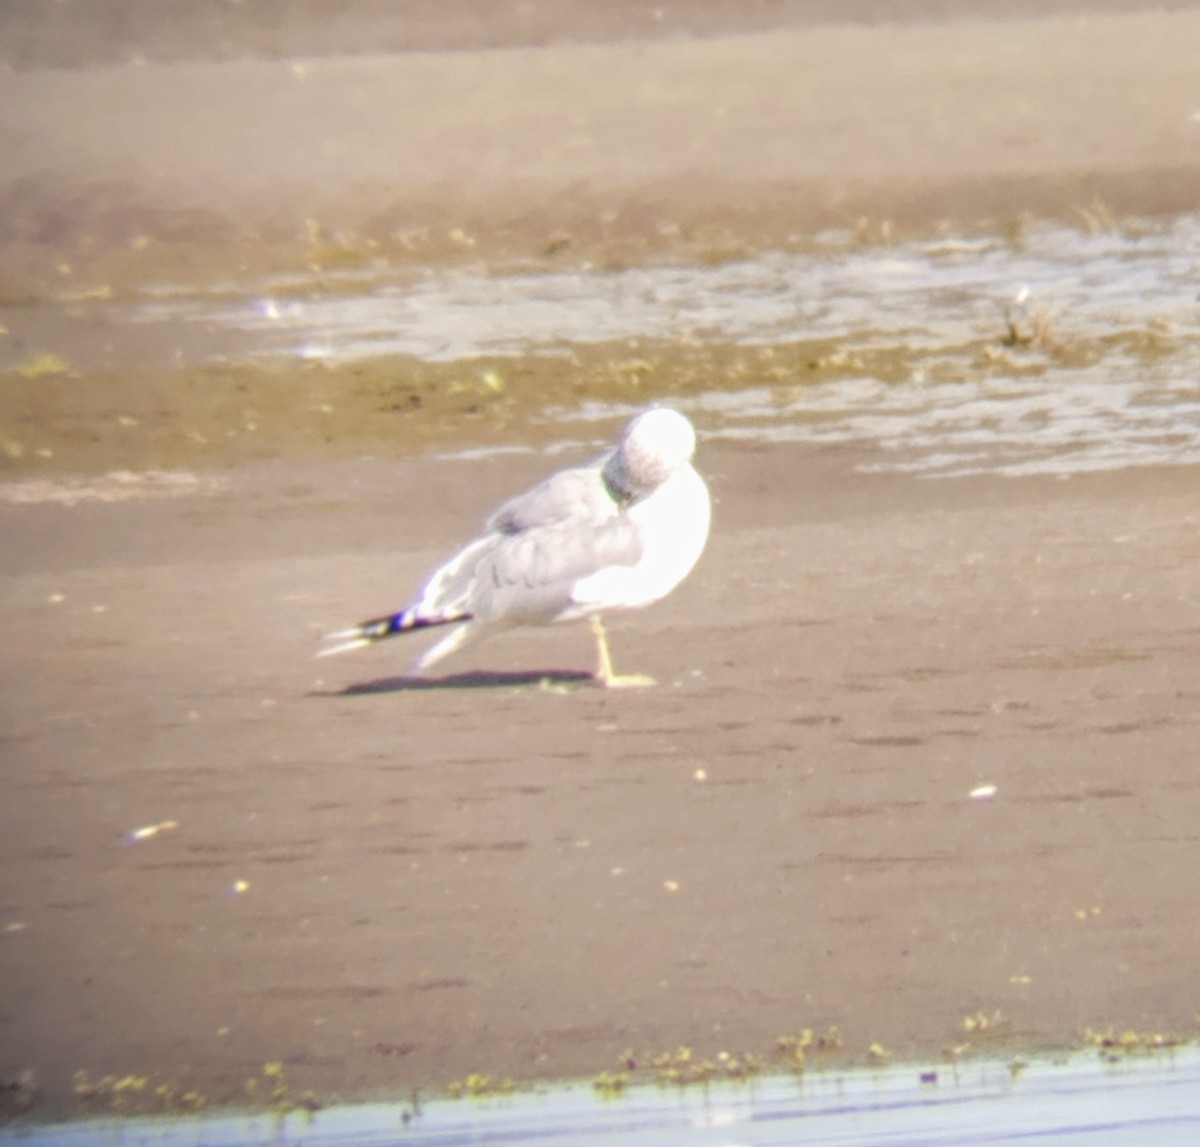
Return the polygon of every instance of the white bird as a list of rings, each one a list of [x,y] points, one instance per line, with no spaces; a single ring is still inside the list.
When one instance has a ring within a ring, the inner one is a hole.
[[[485,532],[434,572],[408,608],[326,636],[339,643],[316,654],[326,656],[359,648],[402,633],[438,626],[456,627],[417,660],[413,671],[422,673],[451,653],[489,633],[516,626],[588,619],[597,645],[596,683],[607,687],[654,684],[652,678],[614,674],[601,614],[647,606],[672,591],[694,567],[706,544],[712,514],[707,486],[691,464],[695,448],[694,428],[680,412],[655,407],[636,416],[625,429],[617,445],[590,464],[558,472],[500,507],[486,523]]]

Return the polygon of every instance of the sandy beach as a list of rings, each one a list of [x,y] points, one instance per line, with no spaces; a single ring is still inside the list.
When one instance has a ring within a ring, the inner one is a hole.
[[[848,482],[845,461],[707,449],[702,458],[719,504],[713,545],[693,579],[665,604],[611,625],[618,667],[657,675],[657,690],[608,695],[570,677],[591,668],[586,630],[534,631],[486,644],[458,660],[445,683],[409,685],[402,646],[317,665],[308,660],[318,632],[390,601],[388,587],[412,585],[461,524],[478,520],[489,488],[520,485],[530,464],[412,462],[233,474],[208,498],[4,509],[4,664],[5,1049],[9,1064],[31,1066],[60,1104],[74,1073],[150,1073],[228,1099],[269,1060],[324,1099],[442,1085],[476,1071],[527,1080],[617,1069],[624,1052],[769,1053],[777,1037],[836,1024],[853,1059],[876,1040],[898,1055],[939,1059],[942,1049],[1076,1045],[1087,1026],[1193,1031],[1195,731],[1199,685],[1194,474],[1168,471],[1062,482]],[[404,529],[422,545],[396,544],[397,490],[438,489],[438,508],[402,498]],[[984,1040],[964,1034],[963,1019],[980,1011],[1006,1020]],[[131,846],[128,832],[170,821],[179,826]],[[992,801],[969,799],[979,785],[996,785]],[[787,484],[803,497],[763,497]]]
[[[3,334],[0,414],[0,761],[0,1111],[43,1118],[155,1107],[154,1086],[235,1102],[269,1062],[320,1102],[437,1090],[474,1072],[524,1082],[592,1075],[686,1045],[699,1057],[773,1055],[778,1038],[838,1028],[840,1062],[864,1063],[872,1043],[913,1061],[1080,1046],[1089,1027],[1196,1037],[1196,726],[1200,718],[1200,506],[1195,468],[1150,467],[1082,476],[938,480],[868,473],[871,447],[701,442],[698,463],[715,495],[714,535],[697,571],[667,602],[609,624],[618,669],[653,673],[656,689],[608,694],[585,682],[593,651],[585,628],[526,631],[476,647],[427,683],[403,675],[414,648],[395,642],[344,660],[311,661],[320,633],[396,606],[501,498],[576,456],[513,453],[446,460],[437,449],[489,441],[541,446],[552,432],[526,419],[545,390],[493,409],[437,392],[402,417],[380,418],[379,376],[322,375],[320,402],[346,404],[335,433],[275,375],[181,373],[112,365],[78,324],[54,343],[56,300],[107,289],[112,299],[159,280],[204,282],[363,257],[430,265],[521,257],[602,266],[760,250],[864,219],[864,236],[1005,227],[1020,216],[1067,218],[1084,205],[1149,216],[1200,207],[1200,97],[1194,84],[1200,8],[1069,4],[1003,19],[982,2],[944,22],[914,6],[909,20],[835,25],[800,11],[769,27],[715,15],[705,27],[549,28],[485,45],[466,32],[363,52],[371,23],[346,31],[337,57],[285,42],[274,57],[243,28],[187,52],[94,36],[84,57],[58,61],[31,40],[0,74]],[[230,434],[249,401],[269,409],[252,444]],[[45,376],[16,367],[49,346],[74,368]],[[132,1074],[152,1083],[123,1099],[110,1083]]]

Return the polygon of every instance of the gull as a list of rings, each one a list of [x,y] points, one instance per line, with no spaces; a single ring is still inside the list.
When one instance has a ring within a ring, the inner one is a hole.
[[[489,634],[518,626],[587,620],[598,650],[595,683],[605,687],[652,685],[652,677],[615,675],[601,615],[646,606],[666,596],[686,577],[701,556],[709,532],[711,509],[707,487],[691,463],[697,439],[689,419],[671,409],[654,407],[631,419],[616,445],[590,464],[560,471],[502,505],[485,523],[485,531],[433,572],[407,608],[325,636],[338,643],[317,653],[318,658],[360,648],[401,634],[436,627],[452,627],[450,632],[418,658],[412,670],[419,676],[448,655]]]

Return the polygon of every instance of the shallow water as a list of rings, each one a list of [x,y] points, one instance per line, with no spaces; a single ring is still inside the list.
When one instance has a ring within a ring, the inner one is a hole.
[[[767,253],[751,260],[708,266],[646,267],[614,271],[515,271],[491,274],[478,269],[439,271],[356,271],[324,276],[325,297],[311,297],[310,277],[274,279],[250,298],[171,296],[141,305],[129,318],[144,321],[183,320],[257,334],[257,353],[340,360],[399,352],[435,362],[484,355],[520,355],[551,347],[634,338],[727,341],[759,346],[817,337],[865,339],[935,349],[996,331],[1006,306],[1043,307],[1073,332],[1095,334],[1139,324],[1178,326],[1200,339],[1200,217],[1182,217],[1165,226],[1093,233],[1062,227],[1035,227],[1017,245],[1003,238],[945,239],[857,249],[846,235],[831,234],[805,254]]]
[[[37,1129],[0,1130],[0,1138],[37,1147],[69,1147],[92,1142],[152,1142],[159,1145],[366,1145],[402,1142],[434,1147],[503,1143],[663,1145],[686,1144],[759,1147],[796,1143],[902,1147],[946,1145],[1050,1143],[1072,1145],[1151,1143],[1165,1147],[1190,1147],[1200,1136],[1200,1060],[1192,1049],[1105,1065],[1094,1060],[1028,1064],[1015,1073],[1008,1063],[985,1062],[924,1072],[912,1066],[852,1072],[823,1072],[682,1090],[642,1086],[606,1100],[585,1084],[482,1100],[438,1100],[427,1104],[377,1103],[276,1117],[240,1115],[171,1119],[101,1120]]]
[[[816,338],[842,339],[856,348],[901,346],[914,363],[901,382],[858,376],[802,385],[783,379],[695,397],[690,404],[713,433],[738,437],[828,442],[871,441],[887,451],[877,467],[939,474],[1065,472],[1165,462],[1200,463],[1200,216],[1130,230],[1036,227],[1016,243],[1003,238],[943,239],[861,249],[835,235],[804,254],[768,253],[748,261],[710,267],[674,266],[612,271],[489,274],[464,270],[343,275],[336,294],[308,298],[300,281],[280,280],[250,298],[167,298],[145,303],[135,312],[138,321],[181,321],[254,335],[253,354],[345,359],[391,352],[444,361],[487,354],[522,355],[583,343],[635,339],[775,345]],[[1019,335],[1053,344],[997,352],[992,363],[977,364],[978,345],[1006,331],[1010,320]],[[1120,332],[1131,337],[1103,352],[1093,345]],[[1087,343],[1091,351],[1072,355],[1071,347]]]
[[[1119,227],[1091,219],[1092,228],[1033,226],[1017,237],[946,238],[864,247],[848,234],[826,234],[801,253],[772,252],[724,265],[554,270],[530,267],[426,269],[379,267],[217,285],[208,290],[161,287],[130,303],[78,302],[73,321],[104,324],[109,346],[136,354],[139,343],[171,348],[176,367],[208,361],[321,360],[336,365],[367,357],[405,355],[428,361],[468,360],[481,355],[528,357],[611,343],[667,347],[796,348],[824,340],[835,349],[812,379],[798,377],[796,355],[781,357],[791,366],[766,368],[760,352],[749,371],[723,388],[680,398],[708,434],[762,440],[868,444],[878,448],[870,468],[930,475],[1068,473],[1146,464],[1200,462],[1200,215]],[[552,417],[610,417],[618,409],[607,401],[566,409],[546,395]]]

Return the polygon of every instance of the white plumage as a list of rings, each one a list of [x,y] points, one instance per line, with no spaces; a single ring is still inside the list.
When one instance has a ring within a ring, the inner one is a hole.
[[[591,464],[558,472],[500,507],[486,523],[485,532],[438,568],[406,609],[327,636],[340,643],[319,652],[320,657],[357,648],[413,630],[453,625],[451,632],[421,655],[414,668],[419,674],[468,643],[507,627],[589,619],[598,650],[597,682],[606,686],[651,683],[649,678],[618,677],[613,673],[601,617],[606,612],[644,607],[664,597],[686,577],[702,554],[710,526],[710,501],[706,485],[691,464],[696,442],[693,427],[681,413],[656,407],[638,415],[626,427],[617,445]]]

